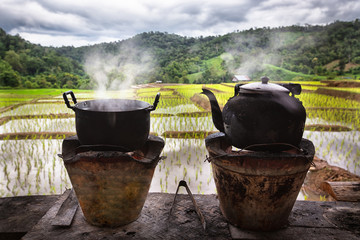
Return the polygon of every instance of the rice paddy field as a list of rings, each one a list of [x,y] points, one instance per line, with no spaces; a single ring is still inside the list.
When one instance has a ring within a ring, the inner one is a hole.
[[[67,136],[76,135],[74,112],[66,107],[61,95],[65,90],[47,89],[43,90],[0,90],[0,197],[6,197],[28,195],[39,195],[60,194],[72,186],[60,156],[62,140]],[[165,141],[165,146],[161,156],[167,157],[160,161],[156,167],[150,190],[152,192],[163,192],[174,193],[180,180],[186,180],[193,193],[207,194],[216,193],[210,162],[205,161],[207,154],[204,138],[209,134],[217,131],[213,124],[211,114],[204,104],[209,100],[204,96],[199,94],[203,86],[214,92],[219,102],[223,106],[234,93],[234,84],[180,85],[153,84],[137,86],[126,90],[101,93],[93,91],[86,91],[74,90],[77,100],[82,101],[99,98],[124,98],[135,99],[148,102],[152,104],[157,93],[161,93],[160,101],[156,110],[151,113],[151,134],[162,137]],[[303,137],[312,141],[316,148],[316,156],[327,161],[329,164],[341,167],[360,176],[360,101],[352,97],[357,94],[360,88],[328,88],[332,91],[341,91],[341,97],[319,93],[318,88],[327,89],[327,85],[319,82],[301,82],[304,91],[298,97],[303,103],[307,111],[306,129]],[[306,193],[300,192],[299,199],[306,199]],[[343,96],[348,92],[350,97]]]

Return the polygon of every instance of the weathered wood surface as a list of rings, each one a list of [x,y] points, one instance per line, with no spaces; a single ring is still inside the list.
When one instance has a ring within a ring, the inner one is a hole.
[[[61,205],[60,209],[59,210],[55,216],[51,221],[52,226],[64,226],[62,227],[70,226],[77,210],[79,205],[74,190],[72,189],[73,190],[68,190],[63,194],[62,198],[66,198]]]
[[[151,193],[148,196],[140,217],[135,221],[127,225],[116,228],[104,228],[93,226],[87,223],[84,218],[80,207],[75,215],[73,222],[70,228],[57,227],[50,224],[51,220],[57,213],[61,203],[55,204],[31,231],[23,237],[24,240],[35,239],[127,239],[208,239],[231,239],[227,224],[222,216],[218,207],[218,202],[215,195],[193,195],[199,206],[204,213],[207,224],[207,229],[205,232],[188,195],[178,195],[171,216],[169,212],[174,198],[174,194],[169,194]]]
[[[360,201],[360,182],[334,182],[326,181],[321,184],[321,189],[331,195],[335,200],[339,201],[343,201],[356,202]]]
[[[32,229],[33,227],[53,205],[60,195],[53,195],[51,196],[28,196],[12,197],[0,198],[0,239],[18,239]]]
[[[30,232],[23,237],[24,240],[35,239],[154,239],[267,239],[305,239],[309,240],[350,239],[360,239],[360,203],[342,202],[321,202],[297,201],[289,218],[289,225],[278,231],[272,232],[253,232],[239,229],[228,224],[221,214],[218,200],[215,195],[193,195],[205,218],[208,227],[204,232],[189,195],[178,195],[171,216],[169,213],[175,194],[150,193],[147,198],[141,216],[134,222],[118,228],[103,228],[90,225],[85,221],[80,207],[76,213],[71,227],[57,227],[50,224],[51,219],[55,217],[62,203],[58,201],[46,214]]]
[[[356,240],[360,239],[360,203],[340,202],[304,201],[296,201],[291,214],[288,220],[288,226],[273,232],[258,232],[242,230],[230,225],[229,228],[233,239],[254,239],[258,240],[267,239],[278,239],[297,240],[301,239],[312,240],[322,240],[339,239]]]

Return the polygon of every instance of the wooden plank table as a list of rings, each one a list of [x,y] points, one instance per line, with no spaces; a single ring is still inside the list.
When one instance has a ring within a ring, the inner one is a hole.
[[[19,239],[34,227],[34,226],[54,204],[60,195],[42,196],[37,195],[35,196],[26,196],[12,197],[0,198],[0,239],[8,240],[15,239]]]
[[[214,207],[218,203],[215,195],[194,195],[195,200],[201,208],[205,215],[205,219],[207,222],[207,231],[203,230],[201,222],[188,195],[178,195],[171,215],[169,214],[174,198],[174,194],[150,193],[147,198],[140,217],[135,221],[127,225],[116,228],[96,227],[87,223],[80,208],[76,212],[71,227],[60,227],[51,225],[51,219],[55,217],[62,203],[58,202],[51,208],[31,231],[23,237],[24,240],[35,239],[128,239],[126,238],[138,239],[211,239],[215,238],[220,239],[227,239],[231,238],[226,221],[222,216],[218,207]]]
[[[62,205],[62,201],[57,201],[34,227],[23,238],[24,240],[37,239],[132,239],[290,239],[325,240],[334,239],[360,239],[360,203],[342,202],[323,202],[297,201],[289,218],[289,225],[282,229],[272,232],[257,232],[242,230],[228,224],[221,214],[218,200],[215,195],[194,195],[196,202],[203,214],[206,222],[206,230],[204,230],[189,196],[182,194],[178,195],[171,216],[169,213],[175,194],[155,193],[150,193],[147,198],[141,216],[135,221],[127,225],[115,228],[108,228],[92,226],[86,222],[80,207],[76,212],[70,227],[52,226],[51,221],[56,215]]]

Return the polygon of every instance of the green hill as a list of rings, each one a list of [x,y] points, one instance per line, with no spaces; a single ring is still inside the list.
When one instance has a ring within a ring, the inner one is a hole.
[[[265,74],[273,79],[289,81],[293,79],[331,79],[341,75],[351,79],[360,74],[360,20],[356,20],[348,22],[337,21],[325,26],[292,26],[273,28],[253,28],[243,31],[236,31],[220,36],[198,37],[184,37],[174,34],[155,32],[142,33],[126,40],[81,47],[43,47],[26,41],[19,36],[11,36],[0,28],[0,87],[44,88],[48,87],[63,88],[92,88],[99,84],[95,81],[95,77],[100,70],[106,88],[110,89],[131,78],[136,84],[160,81],[167,83],[216,83],[230,81],[234,74],[247,75],[254,79]]]
[[[285,81],[291,81],[296,79],[297,81],[302,80],[309,80],[314,78],[314,75],[307,74],[294,72],[286,69],[269,64],[265,64],[265,69],[263,73],[267,76],[274,81],[278,80]]]

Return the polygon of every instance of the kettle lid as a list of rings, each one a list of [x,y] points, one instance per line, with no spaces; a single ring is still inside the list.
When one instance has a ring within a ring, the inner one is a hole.
[[[271,92],[282,92],[287,93],[291,92],[286,88],[277,84],[269,83],[269,78],[265,76],[264,76],[262,77],[261,78],[261,82],[257,82],[253,83],[245,84],[241,86],[240,87],[240,92],[248,93],[252,93]]]

